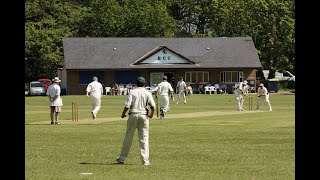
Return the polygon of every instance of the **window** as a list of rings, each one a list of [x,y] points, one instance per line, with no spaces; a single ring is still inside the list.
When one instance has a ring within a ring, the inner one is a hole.
[[[225,72],[221,72],[220,77],[221,84],[222,83],[230,84],[234,83],[241,82],[243,81],[243,72],[235,71],[223,71]]]
[[[79,74],[79,83],[83,85],[88,84],[91,82],[92,82],[92,78],[93,76],[97,76],[98,80],[101,84],[105,84],[105,78],[104,71],[80,71]]]
[[[205,83],[209,82],[209,72],[203,71],[193,71],[191,72],[186,72],[185,75],[185,82],[188,83]]]
[[[132,84],[136,84],[136,81],[139,76],[139,72],[137,71],[117,71],[115,74],[115,82],[119,84],[121,83],[122,84],[127,84],[131,83]]]

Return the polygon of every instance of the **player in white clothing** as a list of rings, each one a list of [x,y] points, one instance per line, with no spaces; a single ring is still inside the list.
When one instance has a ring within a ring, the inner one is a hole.
[[[186,84],[183,80],[183,77],[181,77],[180,82],[179,80],[177,84],[178,94],[178,99],[177,104],[181,103],[180,102],[181,95],[182,96],[183,96],[184,101],[183,101],[185,105],[186,103],[186,97],[185,93],[187,89]]]
[[[127,121],[126,133],[123,142],[120,155],[116,160],[119,164],[123,164],[130,150],[132,143],[134,133],[137,128],[138,134],[140,150],[140,154],[142,161],[142,165],[150,165],[149,158],[149,119],[153,117],[155,107],[155,103],[151,93],[145,89],[145,80],[142,76],[137,79],[137,85],[138,87],[130,91],[127,97],[123,111],[121,117],[122,118],[126,117],[126,113],[129,109],[129,117]],[[148,106],[150,106],[151,112],[149,112]]]
[[[163,81],[157,85],[153,91],[155,91],[156,98],[158,98],[157,95],[159,95],[160,115],[160,119],[164,119],[165,113],[169,111],[170,110],[169,103],[169,95],[171,96],[171,100],[174,101],[173,92],[174,91],[170,83],[168,82],[167,81],[167,76],[163,76]]]
[[[259,111],[261,104],[264,98],[267,103],[269,108],[269,111],[273,111],[272,110],[271,104],[269,100],[269,95],[268,91],[266,87],[265,88],[263,83],[262,82],[259,86],[257,93],[258,98],[257,103],[257,109],[255,110]]]
[[[101,107],[101,98],[103,94],[103,87],[101,83],[97,81],[99,80],[98,79],[95,75],[93,78],[93,81],[90,83],[88,85],[86,89],[86,96],[88,97],[90,96],[92,100],[92,110],[91,112],[93,121],[96,118],[97,114]]]
[[[248,82],[246,80],[243,82],[238,83],[240,84],[235,84],[233,93],[236,99],[237,107],[238,111],[243,111],[243,107],[244,99],[243,95],[246,95],[248,91],[249,87],[247,84]]]

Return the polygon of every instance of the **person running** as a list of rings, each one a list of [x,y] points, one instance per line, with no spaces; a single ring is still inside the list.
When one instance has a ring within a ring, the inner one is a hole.
[[[178,99],[177,104],[181,103],[180,102],[181,97],[182,95],[184,104],[188,103],[186,101],[186,96],[185,91],[186,93],[187,89],[185,81],[183,81],[183,77],[181,77],[177,84],[178,94]]]
[[[122,118],[126,117],[126,113],[129,109],[129,117],[127,121],[127,125],[125,137],[122,146],[120,156],[115,161],[120,164],[124,164],[124,162],[130,150],[132,144],[133,136],[136,128],[138,131],[139,144],[140,148],[140,153],[143,165],[150,165],[149,156],[149,118],[153,117],[155,107],[155,103],[151,93],[145,89],[145,80],[142,76],[137,79],[137,84],[138,88],[131,90],[127,97],[123,111],[121,117]],[[148,106],[150,106],[151,111],[149,114]]]
[[[101,98],[103,94],[103,87],[101,83],[99,81],[98,83],[98,78],[95,76],[93,76],[93,81],[90,83],[88,85],[86,89],[86,96],[88,97],[90,96],[92,100],[92,112],[91,110],[92,119],[95,120],[98,112],[100,110],[101,106]]]
[[[160,115],[160,119],[164,119],[165,115],[165,113],[169,112],[170,109],[169,104],[169,94],[170,96],[172,101],[174,101],[173,93],[174,91],[170,83],[168,82],[167,81],[167,76],[163,76],[163,81],[156,86],[154,90],[156,98],[158,98],[157,95],[161,96],[159,97]]]

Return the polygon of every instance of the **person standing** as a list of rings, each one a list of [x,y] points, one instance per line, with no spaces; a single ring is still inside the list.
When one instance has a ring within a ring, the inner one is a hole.
[[[120,155],[115,161],[120,164],[124,164],[124,162],[130,150],[132,143],[134,133],[136,128],[138,130],[138,134],[140,150],[141,157],[143,165],[150,165],[149,158],[149,118],[153,117],[155,107],[155,103],[151,93],[145,89],[145,80],[142,76],[137,79],[137,88],[131,90],[127,97],[123,111],[121,117],[122,118],[126,117],[126,113],[129,109],[129,117],[127,121],[126,133],[123,142]],[[148,105],[150,106],[151,111],[149,114]]]
[[[246,80],[243,82],[238,83],[240,84],[235,84],[233,93],[236,99],[237,107],[238,111],[243,111],[243,107],[244,99],[243,95],[246,95],[248,91],[249,86],[248,85]]]
[[[103,87],[101,83],[99,81],[98,83],[98,78],[95,76],[93,76],[93,81],[90,83],[88,85],[86,89],[86,96],[88,97],[90,96],[92,100],[92,110],[91,112],[93,121],[95,119],[96,119],[97,114],[101,107],[101,98],[103,94]]]
[[[273,111],[272,110],[271,104],[269,99],[269,95],[268,91],[266,87],[265,88],[263,83],[260,83],[259,86],[257,93],[258,98],[257,103],[257,109],[255,110],[259,111],[261,104],[264,98],[267,103],[269,108],[269,111]]]
[[[183,77],[181,77],[177,84],[178,94],[178,99],[177,104],[181,103],[180,102],[181,96],[183,96],[184,104],[186,104],[186,97],[185,93],[187,89],[186,84],[183,80]]]
[[[60,77],[56,77],[51,81],[53,82],[48,88],[46,92],[46,94],[49,99],[50,112],[51,124],[60,124],[59,120],[59,116],[63,105],[62,98],[60,97],[61,91],[60,85],[59,85],[61,81],[59,78]]]
[[[159,96],[160,114],[160,119],[164,119],[165,113],[169,112],[170,109],[169,104],[169,95],[171,96],[171,100],[174,101],[173,92],[174,91],[170,83],[168,82],[167,81],[167,76],[163,76],[163,81],[157,85],[153,91],[155,91],[156,98],[158,98],[157,95],[158,93],[160,97]]]

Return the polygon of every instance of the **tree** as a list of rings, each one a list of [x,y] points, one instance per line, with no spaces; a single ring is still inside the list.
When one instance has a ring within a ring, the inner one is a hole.
[[[77,34],[79,24],[87,14],[88,8],[83,7],[67,2],[69,1],[45,0],[27,0],[25,6],[25,79],[26,82],[34,80],[42,77],[51,78],[56,76],[56,69],[63,66],[62,38],[73,36]]]

